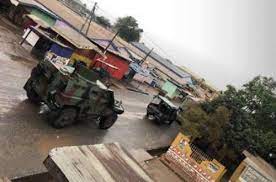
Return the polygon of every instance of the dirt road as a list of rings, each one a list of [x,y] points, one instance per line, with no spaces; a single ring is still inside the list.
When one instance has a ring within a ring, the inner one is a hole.
[[[48,125],[45,119],[38,114],[39,107],[28,102],[22,87],[29,76],[31,68],[37,63],[25,49],[19,46],[20,38],[20,33],[10,26],[1,18],[0,23],[0,72],[1,76],[0,83],[0,161],[0,176],[7,176],[12,177],[35,173],[45,170],[42,164],[50,149],[60,146],[73,145],[82,145],[111,142],[119,142],[126,147],[150,149],[169,145],[178,132],[178,127],[176,123],[171,126],[159,126],[152,122],[143,119],[147,103],[151,99],[147,96],[124,90],[117,90],[116,93],[123,101],[126,111],[112,128],[107,131],[98,130],[96,123],[85,121],[71,127],[60,130],[57,130]]]

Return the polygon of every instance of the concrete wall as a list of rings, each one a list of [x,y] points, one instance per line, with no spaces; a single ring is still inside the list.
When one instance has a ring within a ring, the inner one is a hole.
[[[243,161],[234,172],[231,177],[229,181],[232,182],[239,182],[240,181],[239,178],[242,173],[243,170],[245,169],[246,165]]]

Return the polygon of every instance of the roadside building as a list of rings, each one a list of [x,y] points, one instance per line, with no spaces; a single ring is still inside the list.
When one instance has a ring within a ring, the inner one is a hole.
[[[43,6],[35,1],[33,0],[10,0],[8,6],[9,6],[8,17],[11,21],[17,25],[22,26],[23,28],[27,27],[33,23],[29,21],[31,20],[27,17],[25,16],[30,15],[38,18],[42,20],[46,23],[45,24],[49,26],[53,26],[58,18],[58,17]]]
[[[57,21],[55,25],[52,27],[50,27],[51,30],[56,33],[56,37],[58,38],[60,37],[73,46],[74,46],[74,52],[71,57],[72,65],[76,61],[80,61],[85,63],[87,67],[91,67],[94,62],[96,58],[96,56],[102,56],[102,54],[101,50],[86,37],[78,32],[78,31],[74,29],[62,21]]]
[[[151,54],[145,62],[148,63],[150,68],[155,69],[155,72],[160,78],[158,85],[163,85],[167,79],[173,80],[179,84],[192,84],[190,75],[180,70],[174,65],[169,61],[161,57],[155,56],[155,54]],[[52,11],[56,13],[56,15],[63,19],[63,20],[71,25],[77,29],[80,29],[84,23],[85,20],[80,16],[72,11],[72,10],[65,6],[60,2],[52,3],[47,0],[36,0]],[[114,32],[108,30],[92,21],[91,28],[88,32],[88,37],[92,39],[107,39],[111,40],[114,36]],[[143,47],[132,44],[130,44],[123,40],[119,36],[113,41],[117,44],[128,49],[130,51],[142,58],[144,58],[150,50],[144,44]]]
[[[177,84],[181,85],[190,84],[192,85],[193,83],[191,79],[191,75],[190,75],[182,70],[181,70],[169,60],[164,58],[155,52],[153,50],[149,56],[146,61],[147,61],[147,63],[158,70],[158,74],[162,77],[164,82],[169,79],[174,81],[178,83]],[[150,51],[150,49],[143,43],[135,42],[131,43],[131,44],[145,54],[149,53]]]
[[[133,62],[133,59],[132,61],[131,56],[127,49],[125,47],[121,47],[107,39],[91,39],[94,43],[98,45],[101,49],[103,52],[107,48],[105,55],[106,57],[103,61],[113,66],[118,69],[107,69],[107,70],[112,77],[118,80],[119,80],[123,79],[125,75],[129,72],[129,64]],[[104,70],[106,66],[100,62],[97,62],[97,60],[93,66],[96,67],[102,67]]]
[[[100,47],[102,51],[105,51],[105,60],[101,60],[116,69],[109,68],[107,70],[112,77],[118,80],[122,80],[123,79],[128,82],[135,81],[137,81],[141,83],[146,83],[149,85],[154,86],[154,79],[150,72],[145,64],[140,66],[139,62],[142,58],[132,52],[127,48],[108,39],[91,39],[92,41]],[[102,62],[97,60],[93,66],[96,67],[101,67],[104,69],[106,68],[106,64],[102,64]]]
[[[259,156],[255,156],[247,151],[244,151],[243,154],[245,158],[238,167],[233,174],[230,179],[230,182],[275,182],[276,180],[276,170],[269,164],[261,158]]]
[[[72,64],[77,61],[83,62],[87,67],[91,66],[95,59],[96,55],[102,55],[101,50],[94,44],[80,33],[61,21],[57,20],[54,26],[50,27],[45,27],[39,26],[33,27],[29,27],[24,36],[23,36],[26,41],[33,46],[32,53],[38,57],[39,59],[43,59],[48,51],[53,51],[60,56],[70,58]]]
[[[144,64],[148,64],[148,69],[151,70],[151,74],[155,75],[155,81],[159,88],[168,80],[171,80],[175,82],[180,85],[186,86],[188,85],[192,87],[193,83],[192,79],[190,74],[180,69],[170,61],[160,56],[153,51],[148,58],[144,60]],[[85,21],[85,19],[76,13],[59,1],[56,1],[56,3],[52,3],[51,1],[45,0],[35,0],[38,2],[50,11],[55,13],[58,17],[69,25],[76,30],[80,30]],[[115,38],[114,43],[120,47],[124,47],[130,52],[136,55],[141,58],[137,60],[143,59],[149,53],[150,49],[143,44],[139,43],[128,43],[119,37]],[[108,30],[103,27],[92,21],[90,28],[87,35],[91,39],[104,39],[111,40],[114,36],[114,32]]]
[[[217,160],[212,158],[198,148],[192,143],[188,137],[181,133],[179,133],[173,142],[168,150],[165,154],[161,156],[160,160],[164,163],[173,171],[184,181],[191,182],[219,182],[222,178],[226,171],[226,168]]]
[[[142,85],[140,84],[145,83],[153,87],[157,87],[156,79],[155,79],[154,75],[150,74],[152,73],[152,70],[150,70],[146,67],[148,66],[137,64],[139,63],[135,62],[130,64],[130,70],[127,76],[127,81],[129,82],[134,81],[141,82],[137,85]]]
[[[204,100],[211,100],[219,96],[220,93],[217,88],[216,88],[211,84],[207,81],[192,71],[184,66],[181,66],[178,68],[190,74],[192,79],[194,83],[194,88],[192,91],[193,93]]]
[[[74,48],[68,44],[67,45],[59,39],[53,39],[50,34],[46,31],[41,29],[38,27],[29,27],[23,36],[23,37],[28,44],[32,46],[32,48],[31,53],[39,59],[44,59],[44,56],[45,58],[47,52],[50,51],[54,53],[59,56],[69,59],[72,55],[74,51]]]
[[[171,81],[167,80],[163,86],[162,85],[162,90],[166,95],[168,97],[172,99],[175,97],[180,94],[178,87],[179,89],[179,86],[178,86],[174,83]]]

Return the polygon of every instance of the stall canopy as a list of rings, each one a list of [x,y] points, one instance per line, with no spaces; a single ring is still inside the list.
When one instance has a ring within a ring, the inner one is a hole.
[[[95,50],[101,52],[98,47],[89,40],[79,32],[71,27],[65,23],[61,21],[57,20],[55,24],[51,29],[61,36],[77,48],[80,49]]]
[[[54,53],[59,56],[66,58],[70,58],[71,57],[73,53],[73,49],[72,49],[68,47],[63,47],[58,44],[54,43],[53,43],[50,49],[50,51]]]

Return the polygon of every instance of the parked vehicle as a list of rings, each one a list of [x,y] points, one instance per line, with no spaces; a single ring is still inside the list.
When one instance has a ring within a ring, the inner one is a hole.
[[[104,84],[99,81],[100,78],[97,72],[90,70],[86,67],[80,64],[75,65],[75,67],[64,65],[58,65],[48,60],[43,60],[32,70],[31,75],[24,87],[26,91],[28,98],[35,103],[43,102],[49,109],[48,119],[54,128],[63,128],[76,122],[83,119],[99,120],[99,129],[108,129],[114,124],[118,117],[118,115],[123,113],[124,109],[121,102],[115,100],[113,91],[107,88]]]
[[[173,103],[163,96],[157,95],[158,96],[154,96],[153,100],[151,102],[147,107],[147,115],[148,119],[157,121],[158,123],[163,124],[161,123],[168,124],[172,124],[172,122],[176,121],[177,117],[178,109],[178,107],[173,104]]]

